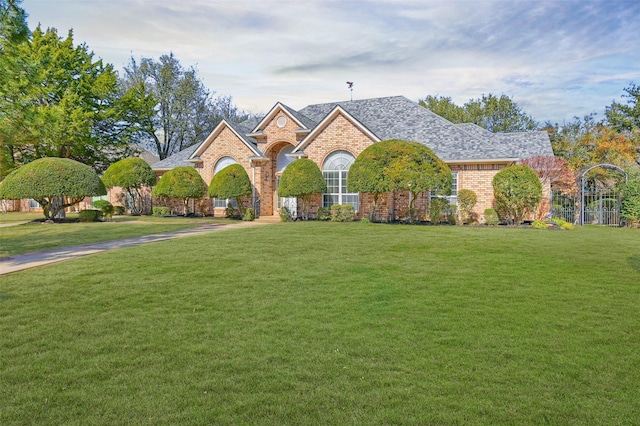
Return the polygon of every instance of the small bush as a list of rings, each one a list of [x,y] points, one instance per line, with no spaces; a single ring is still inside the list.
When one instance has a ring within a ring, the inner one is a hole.
[[[320,221],[327,221],[331,220],[332,216],[331,213],[331,209],[328,207],[322,207],[318,208],[316,219]]]
[[[365,217],[364,219],[363,217],[360,221],[360,223],[368,224],[372,222],[367,218]]]
[[[446,210],[445,209],[445,214],[447,222],[451,225],[455,225],[458,221],[457,212],[457,206],[453,204],[449,204]]]
[[[103,217],[109,220],[113,215],[114,211],[114,207],[109,201],[105,200],[95,200],[97,201],[93,202],[94,207],[102,212]]]
[[[335,222],[347,222],[355,220],[355,211],[352,205],[346,204],[348,205],[331,205],[331,220]]]
[[[254,221],[255,219],[255,210],[252,208],[247,208],[242,218],[243,221]]]
[[[235,215],[235,209],[230,201],[227,205],[227,206],[225,209],[225,217],[228,218],[233,218]]]
[[[531,228],[536,229],[547,230],[548,228],[547,224],[543,221],[539,220],[534,220],[531,224]]]
[[[292,218],[287,207],[283,206],[284,207],[281,207],[279,211],[279,215],[281,220],[281,222],[287,222],[292,221]]]
[[[450,204],[448,200],[444,198],[432,198],[429,203],[428,208],[428,212],[430,220],[433,224],[439,224],[442,220],[443,214],[447,212]]]
[[[123,206],[114,206],[114,214],[117,215],[124,215],[125,213],[125,207]]]
[[[571,223],[561,218],[552,218],[551,221],[557,225],[562,229],[567,230],[573,230],[575,226]]]
[[[170,211],[169,207],[163,206],[159,206],[157,207],[153,207],[152,210],[152,215],[158,217],[166,216],[170,214]]]
[[[499,218],[497,213],[494,208],[489,208],[484,210],[484,220],[486,225],[494,226],[499,224]]]
[[[99,221],[102,217],[101,211],[96,209],[84,209],[86,210],[81,210],[78,217],[80,222],[94,222]]]
[[[471,190],[467,189],[462,189],[457,193],[458,208],[460,220],[460,224],[469,223],[473,223],[472,209],[476,205],[477,201],[477,196],[475,192]]]

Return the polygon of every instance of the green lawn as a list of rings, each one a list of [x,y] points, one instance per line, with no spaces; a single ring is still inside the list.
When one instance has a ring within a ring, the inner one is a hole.
[[[224,223],[229,221],[224,219],[202,218],[165,218],[122,216],[116,217],[110,222],[82,223],[65,223],[45,224],[38,222],[41,216],[34,222],[8,227],[0,227],[0,258],[12,255],[104,241],[133,237],[192,228],[198,224],[220,222]],[[29,218],[29,214],[22,217]]]
[[[221,232],[110,252],[0,277],[0,424],[182,424],[272,424],[276,425],[357,424],[637,424],[640,414],[640,231],[627,229],[584,228],[573,231],[538,231],[529,229],[446,227],[320,223],[288,223]]]

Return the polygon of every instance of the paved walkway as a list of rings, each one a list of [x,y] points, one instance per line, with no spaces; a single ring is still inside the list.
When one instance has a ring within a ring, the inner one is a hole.
[[[0,275],[6,274],[40,266],[115,249],[136,246],[149,243],[163,241],[231,229],[243,228],[273,223],[273,220],[244,221],[228,224],[208,224],[190,229],[115,240],[68,247],[38,252],[29,253],[0,258]]]

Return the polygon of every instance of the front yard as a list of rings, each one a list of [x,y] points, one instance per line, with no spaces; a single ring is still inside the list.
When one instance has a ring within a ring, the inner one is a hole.
[[[640,230],[583,228],[570,232],[507,228],[429,227],[348,223],[288,223],[216,233],[119,250],[5,276],[0,281],[0,424],[628,424],[637,423],[640,411]]]

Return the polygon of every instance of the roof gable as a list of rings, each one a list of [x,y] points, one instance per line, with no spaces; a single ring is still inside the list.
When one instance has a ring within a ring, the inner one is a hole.
[[[276,117],[278,113],[282,112],[292,119],[301,129],[312,129],[317,123],[302,114],[279,102],[274,105],[274,106],[254,128],[250,133],[257,133],[263,130],[268,124],[272,120]]]
[[[311,131],[296,147],[292,152],[292,154],[300,152],[307,146],[338,116],[343,116],[358,129],[375,142],[382,140],[363,124],[344,109],[340,105],[336,105]]]
[[[247,136],[244,129],[239,125],[229,122],[225,119],[223,119],[202,143],[197,148],[187,160],[196,160],[211,144],[222,131],[227,128],[257,156],[263,157],[263,154],[257,146],[255,140]]]

